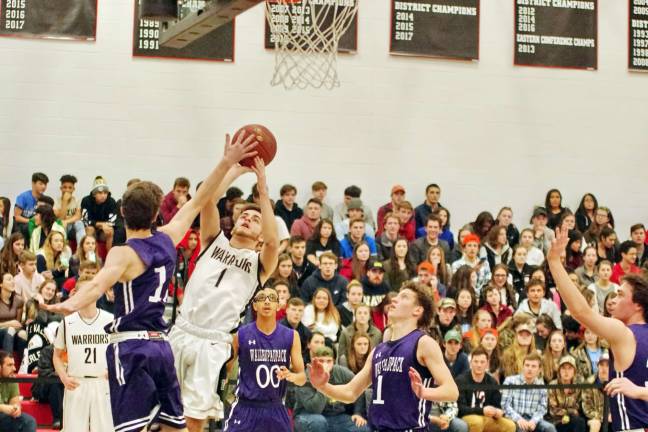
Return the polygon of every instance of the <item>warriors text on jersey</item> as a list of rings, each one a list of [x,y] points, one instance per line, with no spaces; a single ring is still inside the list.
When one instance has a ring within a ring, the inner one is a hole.
[[[203,252],[197,262],[196,267],[187,285],[183,302],[180,308],[180,317],[193,325],[205,329],[227,333],[238,326],[240,316],[260,285],[259,278],[260,269],[259,254],[255,251],[247,249],[239,249],[232,247],[222,231]]]
[[[55,346],[58,349],[66,350],[68,354],[68,361],[67,374],[73,377],[104,377],[107,368],[106,357],[106,349],[110,339],[103,328],[113,321],[113,315],[98,308],[96,317],[92,319],[83,319],[78,312],[67,316],[61,324],[58,331]]]

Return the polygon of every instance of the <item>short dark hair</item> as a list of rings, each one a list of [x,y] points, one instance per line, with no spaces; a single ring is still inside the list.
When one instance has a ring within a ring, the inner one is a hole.
[[[636,245],[633,241],[629,240],[626,240],[620,244],[619,249],[620,254],[627,254],[631,248],[635,248],[636,250]]]
[[[644,321],[648,321],[648,279],[640,275],[636,274],[627,274],[622,277],[622,282],[629,284],[632,288],[632,299],[633,303],[640,305],[643,310]]]
[[[539,353],[535,350],[533,350],[533,351],[526,355],[523,362],[524,363],[528,361],[537,361],[541,366],[542,362],[542,358]]]
[[[434,221],[438,223],[440,228],[442,225],[442,223],[440,218],[437,213],[432,213],[428,215],[426,222],[426,226],[430,221]]]
[[[241,210],[241,214],[246,211],[250,210],[255,211],[261,213],[261,209],[259,205],[252,203],[248,203],[250,204],[246,204]]]
[[[599,236],[601,238],[607,238],[614,234],[615,234],[615,230],[607,226],[601,229]]]
[[[183,177],[179,177],[175,179],[173,187],[174,189],[177,187],[183,187],[190,188],[190,182],[187,178]]]
[[[315,197],[308,199],[307,205],[314,203],[322,207],[322,201],[317,198],[313,198]]]
[[[318,335],[323,337],[322,338],[326,339],[325,335],[321,332],[317,330],[313,331],[312,331],[310,336],[307,340],[307,343],[310,343],[313,339],[313,338]]]
[[[298,297],[291,297],[288,301],[287,305],[289,306],[300,307],[305,307],[305,305],[302,299]]]
[[[32,183],[41,182],[47,184],[49,183],[49,179],[47,175],[41,172],[35,172],[34,174],[33,172],[31,179]]]
[[[312,184],[311,189],[312,191],[327,190],[328,188],[326,184],[324,182],[320,181],[316,181]]]
[[[74,175],[68,174],[66,174],[61,176],[59,181],[60,181],[61,184],[66,183],[70,183],[75,184],[77,183],[77,179]]]
[[[284,196],[286,194],[290,192],[295,192],[293,193],[297,194],[297,190],[295,186],[291,184],[285,184],[281,187],[280,192],[280,196]]]
[[[345,196],[348,196],[352,198],[360,198],[362,192],[361,188],[355,185],[352,185],[345,188],[344,193]]]
[[[37,202],[40,202],[51,206],[54,207],[55,203],[53,198],[47,195],[40,195],[42,196],[38,198]]]
[[[475,349],[473,349],[470,355],[471,355],[471,358],[482,355],[486,356],[487,360],[490,358],[490,355],[482,345],[478,345]]]
[[[147,181],[143,181],[134,184],[129,187],[123,195],[121,208],[122,210],[126,226],[133,230],[138,230],[149,229],[159,211],[162,202],[163,194],[162,190],[154,183]]]
[[[441,190],[440,186],[439,185],[435,183],[432,183],[427,185],[425,190],[426,194],[432,188],[436,188],[440,190]]]
[[[411,281],[403,283],[399,291],[410,290],[416,294],[417,304],[423,308],[423,312],[417,322],[418,328],[427,328],[431,325],[435,312],[435,305],[433,297],[425,285]]]
[[[633,225],[630,227],[630,232],[631,234],[635,231],[640,229],[645,231],[645,225],[642,223],[638,223]]]
[[[243,195],[243,191],[237,187],[233,186],[229,188],[228,188],[225,194],[225,196],[226,200],[231,201],[235,200],[236,199],[240,199]]]
[[[12,355],[8,352],[3,350],[0,350],[0,367],[3,366],[6,358],[11,356]]]
[[[297,243],[307,242],[306,241],[301,235],[294,235],[290,237],[289,242],[289,246],[291,246]]]
[[[544,283],[541,279],[537,278],[532,278],[527,284],[525,288],[525,289],[528,293],[528,290],[532,287],[536,286],[540,286],[544,289],[542,290],[546,290],[545,284]]]

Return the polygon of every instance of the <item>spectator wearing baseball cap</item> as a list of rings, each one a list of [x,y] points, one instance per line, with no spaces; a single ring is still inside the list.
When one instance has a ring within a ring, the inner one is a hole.
[[[549,413],[551,422],[556,426],[557,430],[561,431],[586,432],[587,428],[586,420],[580,415],[580,408],[583,390],[579,388],[571,389],[564,389],[550,389],[548,394],[549,402]],[[581,378],[577,375],[576,360],[570,355],[566,355],[560,358],[557,378],[549,383],[552,384],[574,384],[580,382]]]
[[[362,201],[358,198],[352,198],[347,206],[347,213],[346,217],[335,225],[335,230],[339,240],[341,241],[350,233],[350,222],[358,219],[365,220],[365,210]],[[372,239],[374,238],[374,231],[371,225],[365,222],[364,227],[364,235]]]
[[[439,283],[439,281],[436,275],[436,269],[434,265],[427,261],[422,261],[417,268],[417,281],[429,287],[433,294],[435,303],[439,302],[440,298],[446,296],[446,289],[445,285]]]
[[[405,187],[399,184],[396,184],[391,188],[390,201],[378,209],[377,218],[377,230],[380,231],[384,228],[384,218],[387,213],[394,212],[400,203],[405,200],[406,192]]]
[[[437,304],[437,313],[436,313],[431,326],[428,330],[428,333],[441,345],[443,345],[445,333],[452,329],[458,329],[457,306],[454,299],[446,297],[442,299]]]
[[[477,280],[475,290],[477,298],[480,298],[481,290],[491,279],[491,270],[486,256],[479,256],[480,246],[480,239],[475,233],[466,234],[462,239],[462,257],[452,264],[452,270],[454,274],[462,265],[467,265],[473,268],[477,275]]]
[[[582,396],[582,408],[586,418],[588,426],[590,431],[597,432],[601,430],[601,426],[603,422],[604,404],[607,397],[602,388],[591,388],[583,391]],[[609,382],[609,368],[610,358],[607,350],[598,358],[598,373],[590,377],[586,382],[600,385]]]
[[[112,247],[114,235],[114,228],[117,217],[117,203],[111,196],[109,187],[105,179],[101,176],[97,176],[94,180],[90,194],[82,199],[81,203],[82,219],[86,228],[86,234],[93,235],[99,240],[105,242],[107,251]]]
[[[444,335],[444,360],[454,379],[464,372],[469,370],[469,363],[467,354],[462,351],[462,345],[463,339],[461,333],[456,329],[451,329]]]
[[[356,198],[361,198],[362,191],[361,188],[355,185],[351,185],[344,189],[344,198],[343,202],[337,205],[334,210],[333,222],[337,224],[347,218],[348,208],[351,199]],[[371,208],[365,204],[362,205],[364,213],[364,220],[369,227],[373,230],[375,230],[376,225]]]
[[[534,245],[542,251],[545,257],[550,247],[552,242],[555,238],[555,234],[551,229],[547,227],[548,219],[548,215],[547,210],[543,207],[539,206],[534,209],[530,222],[532,226],[531,227],[534,233]]]
[[[362,278],[363,292],[364,296],[362,301],[372,307],[378,305],[390,290],[390,285],[384,280],[385,272],[383,263],[377,260],[373,259],[368,262],[366,276]]]

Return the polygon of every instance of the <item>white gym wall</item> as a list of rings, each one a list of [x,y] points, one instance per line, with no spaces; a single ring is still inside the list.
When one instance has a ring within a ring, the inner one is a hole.
[[[304,203],[313,180],[324,180],[329,186],[329,203],[338,204],[345,186],[355,183],[363,188],[363,198],[375,209],[388,200],[392,183],[403,183],[414,206],[423,201],[425,184],[436,181],[442,187],[442,202],[452,211],[453,231],[485,209],[495,213],[503,205],[513,206],[517,226],[526,226],[533,205],[542,204],[548,188],[558,187],[574,211],[583,192],[595,192],[600,204],[612,207],[620,239],[627,239],[630,224],[648,221],[646,189],[648,178],[648,74],[627,72],[627,1],[599,1],[599,70],[591,72],[513,66],[513,0],[482,0],[480,62],[474,63],[389,56],[389,0],[360,0],[358,54],[342,56],[338,65],[343,87],[333,91],[288,91],[268,85],[274,65],[274,54],[263,49],[263,9],[260,5],[238,17],[236,25],[236,62],[229,63],[132,58],[133,0],[100,0],[96,43],[67,42],[0,38],[0,195],[14,196],[29,187],[31,172],[40,170],[50,175],[49,195],[57,195],[58,177],[66,172],[78,176],[77,195],[86,195],[96,174],[104,175],[118,197],[131,177],[154,180],[167,192],[176,176],[188,176],[194,185],[218,161],[225,132],[251,122],[268,125],[278,138],[278,154],[268,173],[274,199],[282,183],[291,182],[299,188],[298,202]],[[237,183],[247,193],[254,180],[251,175]]]

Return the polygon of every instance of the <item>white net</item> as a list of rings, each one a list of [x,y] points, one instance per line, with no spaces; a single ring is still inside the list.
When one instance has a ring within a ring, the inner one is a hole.
[[[268,21],[272,40],[275,45],[275,70],[271,82],[273,86],[283,85],[286,89],[305,89],[309,87],[332,89],[340,85],[337,69],[338,44],[341,38],[352,23],[357,13],[359,0],[266,0],[266,17]]]

